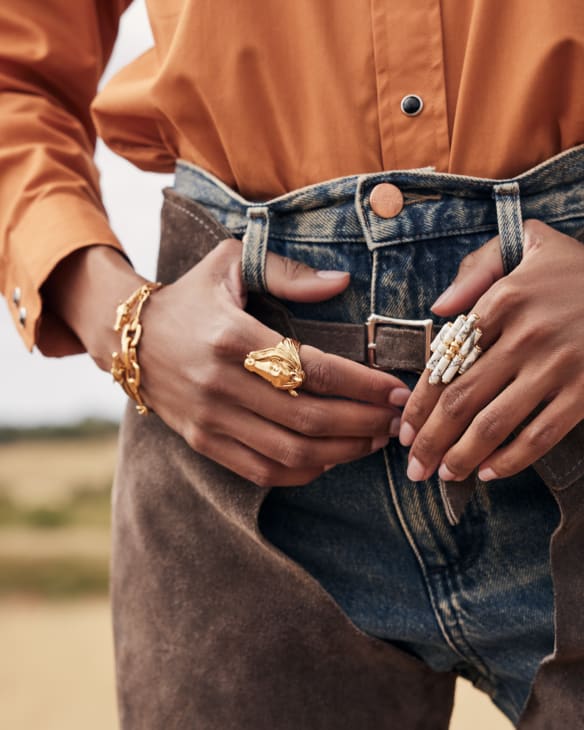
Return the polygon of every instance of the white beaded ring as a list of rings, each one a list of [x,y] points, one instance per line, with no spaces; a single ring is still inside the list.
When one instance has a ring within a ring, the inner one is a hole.
[[[434,384],[442,383],[449,384],[457,374],[462,374],[467,371],[483,352],[477,343],[483,333],[476,325],[479,319],[478,314],[472,313],[468,316],[460,315],[454,323],[450,322],[444,325],[431,344],[431,356],[426,364],[426,369],[430,370],[429,383]]]

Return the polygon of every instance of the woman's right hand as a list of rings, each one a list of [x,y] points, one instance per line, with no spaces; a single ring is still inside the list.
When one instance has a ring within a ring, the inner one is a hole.
[[[308,346],[301,346],[300,354],[307,381],[296,399],[243,369],[243,361],[247,352],[276,345],[283,337],[244,312],[246,293],[241,278],[241,241],[228,238],[177,281],[153,293],[142,312],[143,333],[138,352],[142,378],[141,391],[145,402],[195,450],[260,486],[306,485],[332,465],[357,459],[377,450],[399,432],[400,409],[409,395],[406,387],[398,378]],[[275,297],[294,301],[313,302],[327,299],[345,290],[351,276],[338,272],[320,272],[269,252],[265,269],[268,288]],[[109,356],[113,342],[108,334],[106,347],[90,347],[95,360],[103,367]],[[127,285],[121,300],[131,293]],[[92,286],[78,287],[86,293]],[[66,303],[60,302],[61,316]],[[83,342],[84,335],[74,326]]]

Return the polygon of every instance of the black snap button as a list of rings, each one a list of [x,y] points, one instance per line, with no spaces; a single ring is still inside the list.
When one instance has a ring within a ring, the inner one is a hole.
[[[424,105],[422,98],[416,95],[408,95],[402,98],[401,105],[401,109],[404,114],[408,116],[415,116],[421,113]]]

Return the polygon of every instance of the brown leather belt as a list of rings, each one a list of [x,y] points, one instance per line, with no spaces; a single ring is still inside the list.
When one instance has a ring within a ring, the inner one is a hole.
[[[289,310],[277,300],[261,295],[251,295],[247,309],[253,316],[282,334],[299,340],[302,344],[315,346],[326,352],[334,354],[384,370],[401,370],[422,373],[429,356],[431,340],[439,330],[430,319],[422,320],[411,320],[371,315],[364,324],[354,324],[308,320],[293,317]]]

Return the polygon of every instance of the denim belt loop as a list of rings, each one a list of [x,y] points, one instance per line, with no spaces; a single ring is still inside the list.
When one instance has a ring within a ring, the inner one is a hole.
[[[243,244],[242,259],[242,274],[243,280],[249,291],[261,293],[266,293],[267,289],[265,277],[265,271],[269,232],[269,208],[265,206],[250,206],[246,212],[248,221],[246,230],[242,240]]]
[[[496,203],[497,216],[500,239],[500,245],[505,275],[509,273],[520,263],[523,253],[523,223],[520,196],[520,188],[518,182],[508,182],[494,185],[493,191]]]

